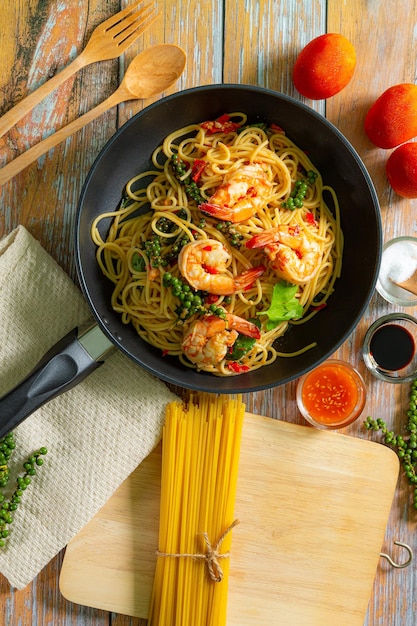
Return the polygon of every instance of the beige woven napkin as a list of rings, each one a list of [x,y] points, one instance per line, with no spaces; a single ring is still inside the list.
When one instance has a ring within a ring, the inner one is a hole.
[[[0,570],[14,587],[20,589],[27,585],[37,574],[97,512],[121,483],[150,452],[160,439],[166,404],[175,397],[162,382],[150,375],[116,350],[106,362],[76,387],[40,408],[15,429],[16,449],[11,461],[10,488],[14,487],[16,472],[11,468],[17,464],[21,465],[30,453],[44,445],[48,450],[43,465],[24,494],[14,517],[6,547],[0,549]],[[21,226],[0,241],[0,397],[25,376],[52,345],[74,327],[90,318],[88,308],[81,294],[69,278],[25,228]]]

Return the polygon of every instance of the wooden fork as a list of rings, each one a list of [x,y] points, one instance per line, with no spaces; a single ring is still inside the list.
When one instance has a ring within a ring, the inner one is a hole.
[[[159,14],[152,4],[145,4],[139,9],[142,0],[141,0],[119,12],[96,27],[83,51],[71,63],[8,111],[0,120],[0,137],[8,131],[14,124],[28,113],[50,93],[70,77],[84,67],[95,62],[113,59],[118,57],[155,21]]]

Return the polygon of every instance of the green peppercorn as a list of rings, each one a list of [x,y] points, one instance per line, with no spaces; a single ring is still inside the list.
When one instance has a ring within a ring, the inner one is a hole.
[[[368,430],[380,431],[383,437],[383,442],[395,450],[401,462],[403,471],[408,481],[411,486],[417,485],[417,408],[416,401],[417,379],[412,382],[409,400],[409,405],[406,414],[408,420],[405,429],[409,434],[408,436],[397,434],[387,428],[386,423],[380,418],[375,420],[368,416],[363,423],[364,428]],[[417,489],[414,488],[413,495],[413,508],[417,510]]]
[[[164,287],[171,289],[173,296],[178,298],[180,302],[175,311],[179,319],[184,320],[197,313],[203,314],[205,310],[202,304],[203,302],[202,292],[195,292],[189,285],[178,278],[173,276],[169,273],[164,273],[162,281]]]
[[[48,450],[44,446],[30,455],[23,464],[24,473],[23,476],[18,476],[16,480],[16,488],[8,500],[4,493],[0,493],[0,547],[5,547],[5,540],[9,535],[9,529],[6,527],[13,522],[13,517],[10,513],[17,510],[21,502],[22,497],[25,490],[31,482],[30,476],[36,475],[36,471],[35,466],[42,467],[43,459],[39,457],[46,455]],[[15,448],[13,433],[8,433],[10,434],[0,440],[1,453],[9,460],[12,452]],[[6,486],[1,484],[2,487]]]
[[[282,207],[290,210],[294,210],[297,208],[302,208],[304,205],[303,201],[307,193],[309,187],[315,184],[318,174],[311,170],[306,173],[306,178],[302,178],[297,180],[294,185],[294,188],[290,194],[289,198],[281,204]]]
[[[190,176],[185,176],[187,169],[186,165],[178,158],[177,154],[171,156],[171,164],[173,172],[176,177],[184,186],[185,192],[191,199],[195,200],[197,204],[201,204],[204,200],[203,196],[201,195],[200,190],[196,182],[192,180]]]

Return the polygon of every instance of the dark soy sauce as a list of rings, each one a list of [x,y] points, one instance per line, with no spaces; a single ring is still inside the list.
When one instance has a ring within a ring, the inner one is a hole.
[[[415,352],[415,344],[414,339],[410,332],[405,328],[397,324],[388,324],[380,327],[373,333],[370,343],[370,351],[372,356],[380,368],[389,371],[401,370],[411,362]]]

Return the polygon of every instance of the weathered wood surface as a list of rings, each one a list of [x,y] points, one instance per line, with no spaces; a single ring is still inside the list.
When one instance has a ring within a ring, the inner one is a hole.
[[[415,81],[417,50],[416,34],[417,8],[413,0],[403,0],[395,5],[376,0],[158,0],[161,16],[120,61],[110,61],[88,67],[58,89],[0,140],[0,167],[46,135],[97,104],[115,90],[129,60],[144,47],[164,42],[179,44],[188,52],[187,71],[171,91],[204,84],[224,82],[246,83],[269,87],[299,98],[291,83],[291,70],[297,53],[312,38],[325,32],[341,32],[351,40],[357,50],[357,66],[353,80],[342,92],[325,102],[307,102],[329,118],[349,139],[362,157],[374,181],[380,199],[385,239],[416,232],[415,201],[401,200],[390,191],[385,178],[384,165],[387,153],[372,146],[363,133],[363,119],[367,108],[373,99],[392,84]],[[73,242],[75,210],[84,179],[97,154],[118,127],[150,101],[124,104],[94,122],[25,170],[0,190],[0,237],[19,224],[24,224],[74,279]],[[0,27],[0,115],[71,60],[86,42],[94,27],[126,4],[117,0],[18,0],[3,0]],[[37,624],[100,626],[145,626],[143,621],[70,604],[59,594],[58,581],[63,554],[59,554],[30,585],[19,593],[11,588],[5,579],[0,579],[0,624],[11,626]],[[365,626],[415,626],[417,613],[416,560],[409,568],[394,570],[382,559],[376,577]],[[372,387],[364,413],[384,418],[395,431],[404,423],[408,397],[408,386],[382,384],[365,374],[368,385]],[[410,493],[405,479],[401,476],[387,529],[384,550],[401,560],[404,554],[393,546],[393,540],[404,541],[416,550],[415,521],[410,506]],[[293,384],[245,397],[248,411],[298,423],[303,423],[296,410]],[[377,316],[394,310],[376,294],[357,329],[336,354],[356,364],[364,371],[360,358],[360,347],[366,329]],[[359,423],[347,429],[348,434],[366,437]],[[292,626],[290,615],[284,626]]]

